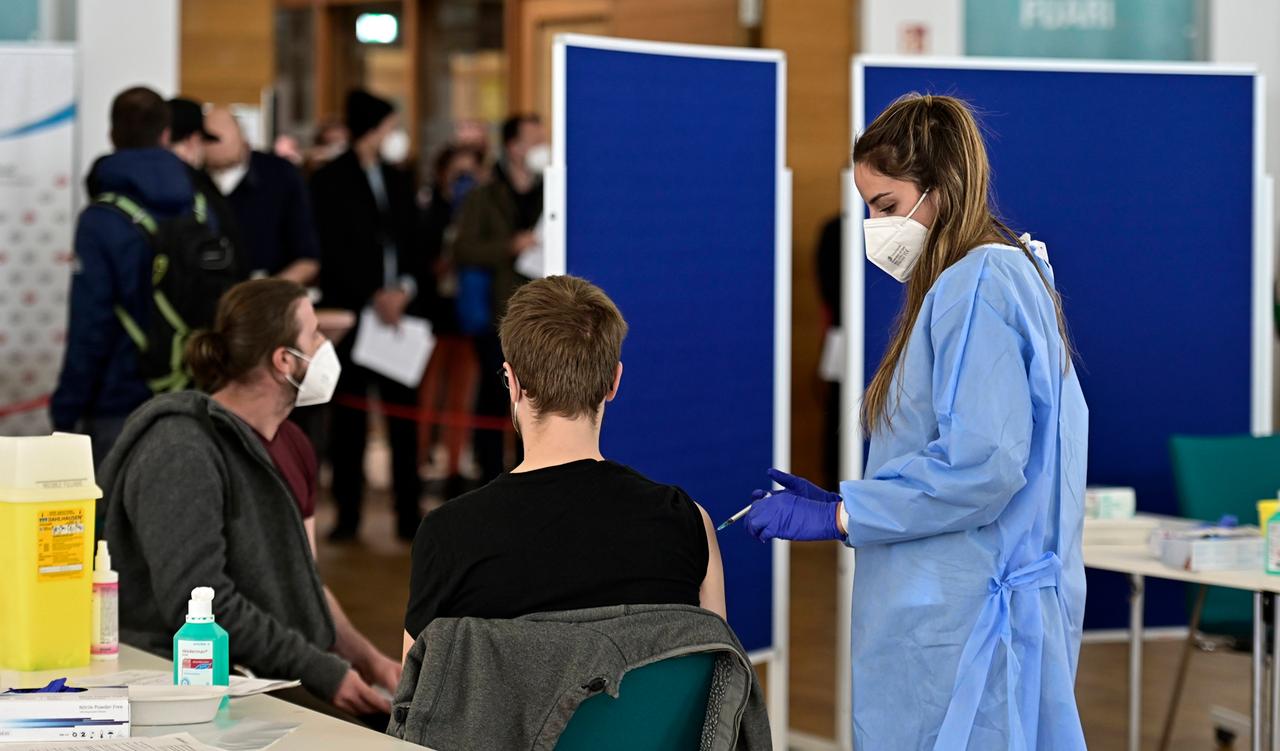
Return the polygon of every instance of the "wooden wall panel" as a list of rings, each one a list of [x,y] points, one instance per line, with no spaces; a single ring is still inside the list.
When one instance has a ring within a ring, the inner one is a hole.
[[[738,0],[614,0],[612,35],[621,37],[671,42],[733,46],[745,44],[747,34],[738,21]]]
[[[258,105],[263,87],[270,86],[274,78],[274,0],[182,0],[180,19],[180,94],[195,100],[219,104],[242,103]]]
[[[547,118],[550,86],[550,41],[556,33],[574,32],[659,41],[722,45],[743,45],[748,35],[738,22],[738,0],[508,0],[506,15],[506,38],[509,78],[509,110],[514,111],[535,111]]]

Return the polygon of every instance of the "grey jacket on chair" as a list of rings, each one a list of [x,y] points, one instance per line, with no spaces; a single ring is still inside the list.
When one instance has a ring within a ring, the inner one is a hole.
[[[581,702],[603,691],[616,698],[619,686],[627,671],[667,658],[706,652],[718,652],[699,751],[758,751],[771,748],[770,730],[762,692],[746,654],[730,627],[716,614],[688,605],[629,605],[530,615],[515,619],[445,618],[435,619],[418,638],[407,657],[387,733],[441,751],[484,749],[551,751]]]

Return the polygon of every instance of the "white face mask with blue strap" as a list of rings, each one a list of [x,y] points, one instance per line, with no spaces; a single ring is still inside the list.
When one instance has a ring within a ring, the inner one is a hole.
[[[904,283],[909,279],[916,264],[925,249],[928,237],[928,228],[912,218],[930,191],[925,190],[907,216],[893,216],[864,219],[865,252],[867,259],[898,281]]]

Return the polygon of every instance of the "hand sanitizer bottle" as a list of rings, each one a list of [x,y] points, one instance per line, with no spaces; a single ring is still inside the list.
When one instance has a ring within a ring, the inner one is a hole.
[[[173,665],[175,685],[229,686],[229,647],[227,632],[215,623],[212,609],[214,590],[207,587],[199,587],[192,590],[186,623],[174,637],[174,654]]]

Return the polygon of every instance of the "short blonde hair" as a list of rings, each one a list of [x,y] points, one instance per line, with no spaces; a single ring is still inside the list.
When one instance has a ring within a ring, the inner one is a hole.
[[[535,411],[541,414],[555,414],[571,419],[585,415],[593,416],[612,389],[622,346],[628,327],[616,305],[600,288],[583,279],[571,276],[553,276],[525,284],[510,299],[499,332],[503,352]]]

